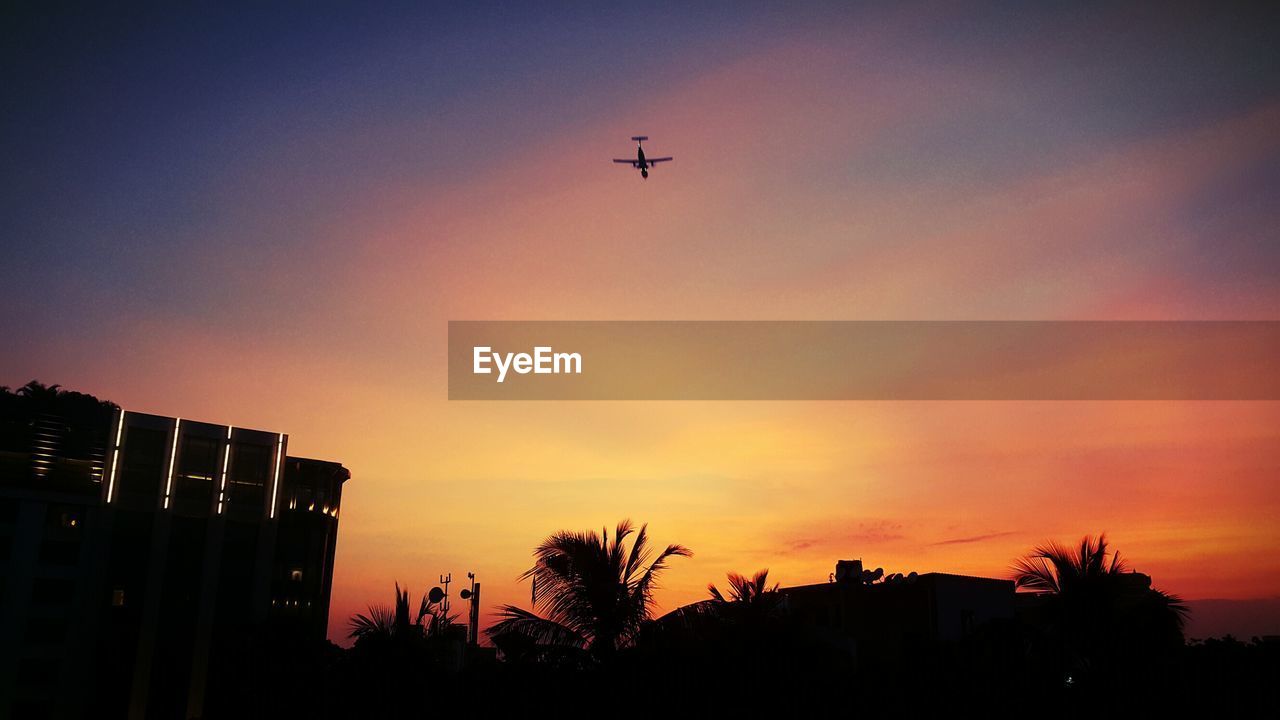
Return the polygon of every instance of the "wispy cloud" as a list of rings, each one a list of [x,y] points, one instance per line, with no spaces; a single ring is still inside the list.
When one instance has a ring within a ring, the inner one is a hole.
[[[933,545],[951,545],[975,543],[984,541],[996,538],[1005,537],[1016,534],[1015,531],[1004,531],[971,536],[948,539],[931,543]]]
[[[780,543],[784,550],[783,554],[801,553],[833,550],[846,550],[860,547],[881,545],[904,539],[903,526],[900,522],[883,519],[875,519],[846,524],[840,523],[833,524],[824,534],[813,534],[811,522],[809,532],[786,538]]]

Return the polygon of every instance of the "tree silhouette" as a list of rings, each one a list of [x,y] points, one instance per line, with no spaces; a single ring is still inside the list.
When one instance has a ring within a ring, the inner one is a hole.
[[[1049,541],[1014,563],[1014,577],[1017,587],[1040,592],[1043,601],[1034,616],[1043,634],[1040,642],[1056,655],[1074,683],[1074,674],[1109,673],[1123,666],[1150,663],[1152,659],[1182,644],[1187,607],[1179,597],[1152,588],[1148,576],[1131,571],[1118,553],[1110,552],[1104,535],[1084,537],[1075,548]]]
[[[354,714],[370,717],[392,717],[396,712],[424,718],[437,699],[431,689],[448,682],[448,678],[456,671],[463,641],[462,633],[452,632],[454,617],[447,614],[440,603],[431,601],[429,594],[424,594],[416,608],[411,604],[409,590],[402,590],[396,583],[394,605],[370,605],[366,613],[353,615],[349,621],[350,637],[356,639],[342,668],[350,688],[359,688],[359,713],[344,711],[336,714],[343,716]]]
[[[1118,553],[1111,553],[1111,561],[1107,564],[1107,543],[1104,534],[1096,539],[1088,535],[1082,539],[1078,550],[1073,550],[1053,541],[1037,547],[1033,552],[1015,562],[1015,582],[1018,587],[1047,592],[1058,593],[1079,588],[1087,588],[1128,569]]]
[[[61,392],[61,385],[55,384],[47,386],[33,379],[27,383],[16,391],[16,394],[23,397],[41,404],[51,403],[57,400]]]
[[[349,620],[350,632],[349,637],[358,641],[397,638],[428,638],[443,634],[452,623],[453,617],[446,615],[439,604],[430,602],[428,594],[424,593],[416,614],[411,617],[408,590],[401,590],[397,582],[395,588],[395,602],[393,607],[382,605],[370,605],[367,614],[356,614]]]
[[[737,572],[728,572],[727,577],[729,584],[729,596],[727,600],[714,583],[708,584],[708,590],[712,598],[719,603],[735,602],[746,603],[756,603],[768,599],[766,593],[776,592],[780,586],[777,582],[770,588],[767,584],[769,569],[762,569],[749,579]]]
[[[611,543],[607,528],[601,534],[560,531],[546,538],[535,550],[535,565],[521,576],[533,582],[533,605],[542,615],[509,604],[500,609],[501,620],[487,631],[497,645],[531,643],[539,650],[582,651],[594,661],[606,661],[632,642],[654,608],[653,591],[670,558],[692,556],[690,549],[671,543],[651,560],[646,526],[641,526],[628,550],[624,541],[635,532],[629,519],[621,521],[616,528]]]
[[[59,384],[47,385],[33,380],[14,390],[0,386],[0,455],[31,452],[38,439],[41,443],[40,453],[57,455],[58,460],[47,465],[52,480],[62,487],[69,488],[95,479],[90,474],[95,463],[101,463],[106,453],[110,420],[117,406],[88,394],[63,389]],[[8,455],[10,466],[15,462],[15,455]]]
[[[714,583],[708,584],[707,588],[711,599],[701,604],[704,611],[710,613],[723,621],[748,625],[758,625],[764,621],[777,616],[783,603],[783,596],[778,592],[779,584],[768,585],[768,569],[761,569],[750,578],[735,572],[730,572],[726,575],[728,582],[727,596],[721,592]]]

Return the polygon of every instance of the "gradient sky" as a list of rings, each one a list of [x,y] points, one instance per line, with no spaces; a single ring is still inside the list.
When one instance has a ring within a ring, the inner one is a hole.
[[[696,557],[675,563],[658,598],[666,609],[699,597],[726,573],[768,567],[784,585],[824,581],[838,558],[861,557],[872,567],[1006,576],[1011,560],[1038,542],[1106,531],[1135,567],[1186,598],[1280,598],[1280,403],[447,403],[446,321],[461,319],[1280,319],[1280,11],[1243,4],[917,4],[674,4],[627,11],[568,6],[534,13],[517,3],[468,9],[303,3],[290,10],[223,3],[109,13],[98,7],[3,11],[0,74],[0,383],[57,382],[143,411],[288,432],[292,454],[339,460],[352,470],[341,521],[330,637],[340,640],[349,613],[388,599],[395,579],[421,592],[443,572],[479,574],[487,605],[528,600],[517,580],[539,539],[553,530],[597,528],[626,517],[649,522],[656,541],[688,544]],[[637,133],[677,160],[644,181],[607,160],[628,154]]]

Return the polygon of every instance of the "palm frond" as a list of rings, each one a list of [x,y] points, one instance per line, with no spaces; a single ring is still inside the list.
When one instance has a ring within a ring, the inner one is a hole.
[[[638,568],[648,560],[648,551],[647,524],[641,526],[632,545],[628,559],[621,576],[625,582],[631,582]]]
[[[598,655],[607,654],[631,642],[653,610],[652,590],[669,557],[690,555],[686,547],[671,545],[653,561],[649,562],[647,525],[641,525],[638,531],[629,519],[617,523],[611,541],[607,527],[601,533],[560,531],[549,536],[534,550],[535,562],[521,577],[533,581],[532,602],[534,612],[508,607],[504,609],[505,616],[493,629],[498,632],[532,631],[540,635],[563,638],[565,632],[571,633],[574,642]],[[552,626],[531,627],[535,621],[549,622]],[[628,549],[626,539],[634,535]]]
[[[707,589],[712,599],[719,603],[724,603],[729,602],[714,583],[708,583]]]
[[[350,632],[348,637],[354,639],[376,636],[389,636],[393,633],[394,621],[394,615],[391,609],[385,605],[369,605],[367,614],[355,614],[349,621]]]
[[[1173,621],[1177,629],[1181,634],[1185,629],[1186,623],[1190,615],[1190,608],[1182,597],[1176,594],[1168,593],[1158,590],[1152,590],[1159,600],[1167,609],[1171,613]]]
[[[657,579],[666,568],[666,561],[673,557],[692,557],[692,551],[682,545],[672,544],[667,546],[647,568],[639,580],[635,584],[632,594],[633,598],[639,600],[642,608],[643,618],[647,618],[653,607],[652,591],[657,588]]]
[[[1012,568],[1017,587],[1053,593],[1061,593],[1080,583],[1094,583],[1099,578],[1116,575],[1128,571],[1128,566],[1118,553],[1109,552],[1105,533],[1095,537],[1085,536],[1075,548],[1068,548],[1053,541],[1038,546],[1028,555],[1016,560]],[[1110,554],[1110,564],[1106,561]]]
[[[1016,560],[1013,566],[1015,585],[1018,587],[1047,592],[1060,592],[1061,588],[1058,583],[1058,575],[1041,556],[1035,554]]]
[[[531,612],[512,605],[504,605],[498,610],[502,619],[485,631],[491,637],[499,637],[504,635],[513,634],[525,637],[540,645],[546,645],[579,648],[586,648],[587,640],[574,630],[554,621],[539,616]]]

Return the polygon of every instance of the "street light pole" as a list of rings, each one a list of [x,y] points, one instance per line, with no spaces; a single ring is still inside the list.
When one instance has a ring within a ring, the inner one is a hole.
[[[460,592],[460,597],[469,600],[468,631],[468,642],[473,645],[478,645],[478,632],[480,609],[480,584],[476,581],[474,572],[468,572],[467,576],[471,583],[470,588]]]

